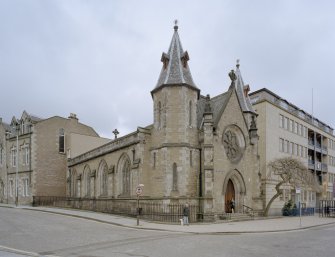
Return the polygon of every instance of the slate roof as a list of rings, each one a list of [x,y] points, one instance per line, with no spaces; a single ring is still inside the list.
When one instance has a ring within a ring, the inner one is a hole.
[[[232,91],[229,88],[229,90],[225,92],[210,99],[210,104],[213,114],[213,120],[214,124],[217,124],[220,118],[222,113],[224,110]],[[201,96],[197,104],[197,124],[198,128],[202,128],[202,121],[205,108],[206,101],[206,97],[205,96]]]
[[[251,112],[256,114],[252,106],[248,95],[245,97],[244,91],[245,87],[249,87],[246,85],[244,85],[243,79],[239,68],[239,64],[237,61],[236,72],[232,71],[233,75],[236,76],[232,82],[231,86],[229,88],[226,92],[216,96],[210,99],[210,104],[213,114],[213,120],[214,128],[218,123],[229,99],[234,90],[236,91],[237,97],[243,112]],[[204,114],[206,102],[206,96],[201,96],[197,104],[197,124],[198,128],[202,127],[203,114]]]
[[[237,62],[235,74],[236,74],[236,79],[235,84],[237,95],[239,101],[243,112],[250,112],[255,113],[255,112],[252,106],[248,95],[246,96],[245,97],[244,90],[245,86],[239,67],[239,62]]]
[[[11,129],[10,125],[4,122],[2,122],[3,128],[4,126],[5,131],[10,131]]]
[[[165,85],[186,85],[198,91],[200,91],[196,86],[193,80],[188,64],[189,57],[188,52],[183,50],[178,33],[178,27],[176,24],[174,27],[174,32],[169,49],[167,54],[163,52],[161,59],[163,66],[157,83],[155,88],[152,92],[161,87]]]

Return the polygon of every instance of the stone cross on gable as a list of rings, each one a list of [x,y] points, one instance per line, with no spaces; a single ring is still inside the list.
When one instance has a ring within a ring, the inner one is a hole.
[[[115,138],[116,140],[119,133],[117,129],[116,129],[112,132],[115,136]]]

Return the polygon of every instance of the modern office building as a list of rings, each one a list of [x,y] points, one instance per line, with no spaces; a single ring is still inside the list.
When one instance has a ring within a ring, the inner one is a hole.
[[[268,166],[269,162],[279,157],[285,157],[289,156],[301,160],[315,176],[320,186],[319,192],[312,190],[301,188],[301,195],[302,206],[311,207],[316,207],[319,199],[334,199],[335,155],[335,139],[332,127],[319,120],[315,117],[267,89],[265,88],[253,92],[249,95],[254,108],[258,115],[257,121],[259,138],[259,151],[261,172],[263,176],[262,182],[266,197],[265,202],[268,202],[274,193],[274,186],[278,181],[267,176],[270,172]],[[297,201],[294,188],[287,186],[284,190],[283,195],[274,202],[270,212],[274,213],[278,213],[286,202],[290,199]]]

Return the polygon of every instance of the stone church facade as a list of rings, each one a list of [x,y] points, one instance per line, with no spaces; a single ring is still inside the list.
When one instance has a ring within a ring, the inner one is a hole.
[[[222,214],[231,212],[230,201],[235,200],[235,212],[241,212],[248,207],[260,212],[263,210],[262,191],[258,150],[258,139],[256,121],[257,115],[252,106],[248,94],[249,86],[244,84],[238,64],[229,74],[231,84],[226,92],[214,97],[203,96],[193,80],[188,63],[189,53],[183,50],[178,33],[178,26],[175,26],[171,43],[167,53],[163,53],[161,59],[163,66],[156,86],[151,92],[153,103],[153,124],[111,141],[104,145],[68,160],[67,195],[72,197],[91,198],[136,198],[136,187],[140,184],[144,184],[142,197],[150,199],[162,199],[167,203],[181,203],[200,204],[204,219],[213,220]]]

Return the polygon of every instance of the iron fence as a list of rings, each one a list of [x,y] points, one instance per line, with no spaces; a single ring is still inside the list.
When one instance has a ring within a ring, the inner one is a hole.
[[[133,198],[121,199],[99,199],[77,198],[46,196],[33,196],[33,206],[50,206],[62,208],[69,208],[93,211],[98,212],[114,214],[133,217],[137,217],[138,211],[141,219],[162,222],[175,223],[179,223],[182,218],[184,205],[179,203],[175,204],[168,203],[167,199],[139,199],[139,208],[137,208],[137,199]],[[189,222],[192,223],[197,222],[199,207],[198,205],[189,205],[190,212],[189,217]]]
[[[322,217],[335,217],[335,200],[320,200],[319,205],[319,216]]]

